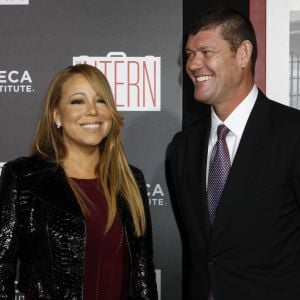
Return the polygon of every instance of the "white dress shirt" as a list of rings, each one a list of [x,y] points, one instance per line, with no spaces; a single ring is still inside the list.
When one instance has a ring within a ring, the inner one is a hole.
[[[232,113],[228,116],[224,122],[220,120],[214,111],[213,106],[211,109],[211,128],[208,146],[207,164],[206,181],[207,182],[210,158],[213,146],[214,146],[217,140],[217,127],[221,124],[223,124],[230,130],[226,137],[226,142],[228,147],[230,158],[231,164],[232,164],[240,142],[243,133],[247,122],[256,100],[258,93],[258,87],[254,84],[253,88],[243,101],[236,107]]]

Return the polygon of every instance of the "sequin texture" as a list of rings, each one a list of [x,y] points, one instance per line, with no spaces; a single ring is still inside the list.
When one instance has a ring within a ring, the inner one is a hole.
[[[71,299],[76,300],[82,299],[85,239],[85,222],[76,200],[65,178],[63,170],[56,165],[36,157],[18,158],[6,164],[2,170],[0,186],[0,299],[11,299],[14,294],[14,281],[16,277],[16,271],[17,261],[20,260],[18,291],[38,299]],[[156,300],[157,296],[153,260],[152,237],[150,215],[144,179],[142,174],[137,168],[132,168],[143,197],[147,222],[147,229],[145,235],[138,238],[134,235],[131,217],[124,201],[119,197],[118,203],[119,213],[125,230],[130,254],[130,285],[128,293],[129,298]]]

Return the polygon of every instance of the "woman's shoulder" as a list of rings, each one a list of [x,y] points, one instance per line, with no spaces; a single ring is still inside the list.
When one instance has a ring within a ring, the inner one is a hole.
[[[44,170],[50,167],[53,167],[54,163],[51,163],[40,157],[36,156],[23,156],[25,157],[20,157],[13,160],[11,160],[5,163],[2,170],[4,172],[8,169],[14,176],[21,177],[30,175],[34,173],[39,173]]]
[[[141,168],[140,170],[139,168],[135,166],[130,164],[130,168],[134,175],[135,174],[142,174]]]
[[[135,166],[131,165],[130,164],[130,168],[133,175],[138,182],[142,182],[146,179],[144,179],[144,175],[142,171],[142,170]]]

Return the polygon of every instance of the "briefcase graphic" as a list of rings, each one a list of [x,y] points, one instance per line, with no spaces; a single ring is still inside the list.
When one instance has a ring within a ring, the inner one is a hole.
[[[73,65],[84,63],[92,65],[96,67],[104,73],[110,84],[115,98],[117,109],[120,111],[161,111],[161,58],[152,56],[138,57],[129,57],[123,52],[109,52],[105,57],[84,56],[73,57]]]

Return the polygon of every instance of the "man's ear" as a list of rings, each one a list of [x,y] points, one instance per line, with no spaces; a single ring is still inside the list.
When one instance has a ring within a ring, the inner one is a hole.
[[[238,56],[241,68],[243,69],[246,68],[247,65],[250,64],[251,57],[252,53],[252,48],[253,50],[252,43],[248,40],[244,40],[239,47],[237,51],[238,52]]]

